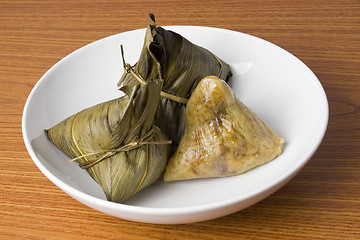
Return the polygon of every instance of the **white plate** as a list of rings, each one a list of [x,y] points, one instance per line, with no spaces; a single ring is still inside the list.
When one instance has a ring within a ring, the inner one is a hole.
[[[142,47],[145,29],[130,31],[105,38],[90,44],[72,53],[53,66],[38,82],[28,97],[24,110],[22,127],[24,140],[30,155],[37,166],[54,184],[77,200],[95,209],[114,216],[135,221],[154,223],[186,223],[212,219],[239,211],[267,197],[286,183],[306,164],[318,147],[326,130],[328,119],[328,105],[325,93],[318,79],[299,59],[277,46],[261,39],[242,33],[216,28],[189,26],[173,26],[165,28],[178,32],[191,41],[210,50],[219,57],[230,64],[233,74],[231,85],[240,100],[252,109],[286,141],[284,153],[273,161],[239,176],[223,178],[183,181],[168,183],[161,181],[139,193],[134,197],[123,204],[106,201],[101,189],[84,170],[80,169],[76,163],[66,164],[68,158],[57,149],[46,139],[43,130],[84,108],[120,96],[116,84],[123,71],[119,45],[124,44],[126,61],[133,65],[138,59]]]

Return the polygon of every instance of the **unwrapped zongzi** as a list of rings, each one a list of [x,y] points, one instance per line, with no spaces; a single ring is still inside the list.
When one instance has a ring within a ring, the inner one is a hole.
[[[186,126],[185,132],[177,149],[173,156],[169,160],[164,177],[165,181],[170,181],[200,178],[219,177],[237,175],[272,160],[282,152],[284,140],[278,136],[253,112],[238,100],[228,85],[223,81],[216,77],[209,76],[203,79],[199,84],[190,98],[186,108],[185,121]]]

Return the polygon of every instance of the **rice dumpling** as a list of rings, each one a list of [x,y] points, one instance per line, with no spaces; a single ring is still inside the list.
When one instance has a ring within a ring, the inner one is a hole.
[[[122,202],[156,181],[162,176],[171,150],[169,142],[160,129],[153,124],[156,111],[158,107],[162,82],[154,79],[145,85],[135,85],[131,88],[127,87],[122,88],[126,95],[121,97],[83,110],[64,120],[46,131],[48,139],[68,156],[79,163],[80,167],[84,168],[102,188],[108,200],[116,202]]]
[[[219,177],[236,175],[240,174],[274,159],[283,151],[284,139],[280,137],[273,131],[253,112],[241,102],[236,97],[227,83],[214,76],[209,76],[202,80],[192,94],[186,106],[185,121],[185,131],[180,143],[176,151],[169,161],[164,177],[164,181],[186,180],[184,179]]]
[[[163,28],[156,25],[154,14],[149,14],[149,25],[146,32],[143,48],[139,60],[133,67],[125,63],[125,71],[118,85],[126,85],[130,86],[135,83],[141,81],[146,82],[155,71],[163,80],[162,95],[156,117],[156,125],[162,129],[172,141],[174,145],[178,144],[184,132],[184,120],[185,104],[193,91],[201,79],[209,75],[214,75],[226,80],[231,74],[229,65],[208,50],[192,43],[177,33]]]

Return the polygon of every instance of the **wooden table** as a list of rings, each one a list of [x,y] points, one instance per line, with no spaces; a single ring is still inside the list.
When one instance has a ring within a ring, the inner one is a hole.
[[[349,1],[229,1],[196,1],[192,0],[148,1],[135,0],[78,2],[72,1],[20,1],[0,0],[0,206],[0,239],[100,239],[262,239],[266,238],[295,239],[360,239],[360,4],[359,0]],[[41,173],[29,156],[24,146],[21,129],[21,119],[23,107],[29,93],[41,76],[54,64],[68,54],[82,46],[104,37],[124,31],[146,27],[148,12],[155,13],[159,25],[198,25],[225,28],[252,34],[281,46],[295,55],[311,68],[324,86],[330,104],[330,118],[327,132],[321,145],[306,167],[284,187],[268,198],[255,205],[235,214],[214,220],[192,224],[176,225],[157,225],[131,222],[100,213],[76,201],[60,190]]]

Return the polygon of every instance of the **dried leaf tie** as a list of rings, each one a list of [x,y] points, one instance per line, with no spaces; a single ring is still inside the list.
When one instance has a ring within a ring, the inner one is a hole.
[[[115,149],[103,150],[99,150],[91,152],[92,153],[85,154],[82,152],[78,145],[74,135],[74,128],[77,117],[79,113],[74,117],[74,119],[72,125],[72,139],[78,151],[79,151],[81,155],[68,161],[68,163],[84,158],[86,160],[78,165],[83,169],[87,169],[91,167],[92,167],[105,159],[114,155],[120,152],[124,152],[132,150],[145,145],[156,144],[172,144],[171,140],[157,141],[151,141],[155,133],[155,131],[160,130],[154,125],[142,138],[135,140],[131,141],[131,142],[120,147]],[[103,154],[101,157],[92,160],[88,160],[87,157],[99,154]]]
[[[124,56],[123,45],[121,45],[121,51],[124,69],[125,72],[128,73],[132,74],[137,81],[142,84],[147,84],[147,82],[137,73],[136,73],[131,65],[125,62]],[[189,99],[181,97],[161,91],[160,94],[161,96],[169,99],[186,105]],[[120,85],[123,81],[125,77],[125,75],[123,75],[121,80],[120,80],[118,85]],[[216,56],[212,54],[215,58],[219,61]],[[220,67],[220,71],[219,75],[221,73],[221,69]]]

